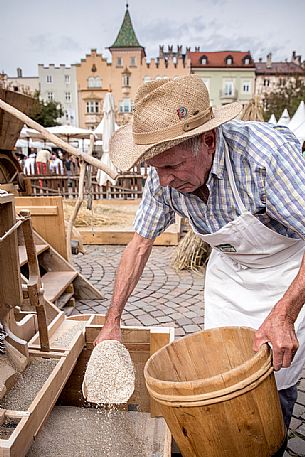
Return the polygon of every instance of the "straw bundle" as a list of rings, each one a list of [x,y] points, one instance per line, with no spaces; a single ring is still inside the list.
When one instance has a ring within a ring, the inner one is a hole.
[[[263,110],[259,97],[256,96],[250,100],[248,105],[246,106],[241,114],[240,119],[244,121],[264,121]]]
[[[173,254],[172,261],[172,265],[177,271],[184,270],[190,270],[197,271],[207,262],[211,250],[210,246],[206,243],[197,235],[190,229],[185,236],[179,243]]]

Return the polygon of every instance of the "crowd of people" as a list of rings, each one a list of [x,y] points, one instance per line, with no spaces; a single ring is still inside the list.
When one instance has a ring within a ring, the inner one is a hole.
[[[65,154],[60,150],[53,151],[48,148],[43,148],[35,152],[35,150],[30,148],[27,156],[19,155],[19,162],[25,175],[45,175],[50,174],[63,175],[65,174],[69,176],[77,172],[78,164],[77,158]]]

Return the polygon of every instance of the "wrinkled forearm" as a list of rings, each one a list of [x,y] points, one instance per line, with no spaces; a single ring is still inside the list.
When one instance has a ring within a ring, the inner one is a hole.
[[[122,256],[116,275],[112,302],[106,316],[106,324],[119,324],[122,313],[129,297],[136,286],[141,276],[152,249],[153,240],[146,239],[135,233],[133,238],[126,248]]]

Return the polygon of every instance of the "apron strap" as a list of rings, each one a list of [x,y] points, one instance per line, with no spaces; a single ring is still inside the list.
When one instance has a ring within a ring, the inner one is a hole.
[[[237,188],[234,178],[234,176],[230,159],[228,146],[226,141],[224,138],[224,151],[225,161],[228,173],[229,180],[233,194],[236,200],[239,209],[241,213],[243,213],[247,212],[247,210],[243,202],[242,201],[238,191]]]

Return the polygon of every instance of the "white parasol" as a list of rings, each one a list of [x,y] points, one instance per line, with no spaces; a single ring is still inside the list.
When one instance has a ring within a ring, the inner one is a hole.
[[[280,126],[287,126],[290,121],[290,117],[287,108],[285,108],[277,124]]]
[[[299,106],[291,120],[288,125],[289,129],[294,133],[302,144],[305,140],[305,108],[304,101],[301,101]]]
[[[102,124],[103,153],[101,158],[101,162],[117,173],[115,168],[110,159],[109,155],[110,139],[114,132],[117,128],[115,121],[114,104],[114,99],[112,94],[108,92],[105,96],[104,100],[103,109],[104,114],[103,119],[100,124],[94,132],[95,133],[100,133]],[[99,169],[96,177],[97,181],[100,186],[104,185],[108,179],[114,186],[115,180],[109,178],[109,176]]]
[[[276,118],[274,114],[272,114],[268,122],[268,123],[275,124],[276,126],[277,122]]]

